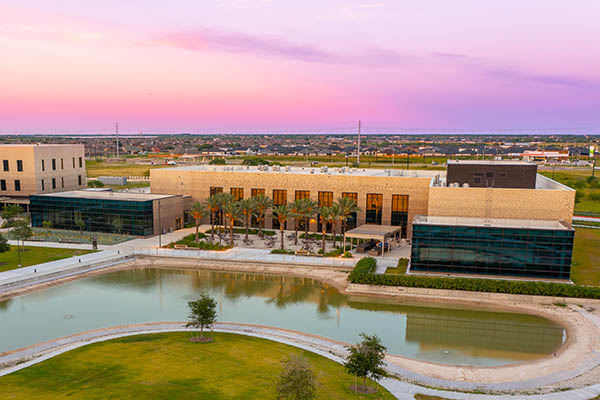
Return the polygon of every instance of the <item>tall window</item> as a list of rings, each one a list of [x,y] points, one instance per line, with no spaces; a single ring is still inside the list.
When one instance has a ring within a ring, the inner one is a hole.
[[[233,197],[235,201],[236,201],[240,200],[244,198],[244,189],[242,188],[230,188],[230,193]]]
[[[7,190],[6,180],[2,179],[1,181],[0,179],[0,190],[5,191]]]
[[[310,191],[304,190],[296,190],[295,193],[295,200],[299,200],[307,198],[310,198]]]
[[[72,160],[72,165],[75,170],[76,165],[75,162],[75,157],[73,157]]]
[[[45,162],[42,158],[41,163],[41,167],[42,171],[45,171]]]
[[[56,170],[56,159],[52,159],[52,170]]]
[[[9,161],[7,160],[3,160],[3,171],[9,171]]]
[[[274,207],[281,205],[287,204],[287,190],[274,189],[273,192],[273,203]],[[280,229],[280,226],[278,218],[277,220],[277,215],[274,211],[273,214],[273,218],[272,225],[274,229]],[[287,222],[284,225],[284,229],[286,228]]]
[[[21,184],[20,180],[15,180],[14,183],[15,191],[21,191]]]
[[[52,178],[52,189],[56,189],[56,179],[54,178]]]
[[[318,191],[318,201],[319,207],[330,207],[333,203],[333,192],[327,191]],[[317,214],[317,230],[322,232],[322,223],[320,218],[320,214]],[[327,232],[331,232],[332,224],[328,223],[326,229]]]
[[[61,187],[64,188],[64,177],[61,177]]]
[[[391,225],[398,226],[402,226],[402,237],[406,237],[406,230],[408,219],[408,207],[409,195],[392,195],[392,206]]]
[[[346,229],[351,229],[356,228],[357,224],[357,214],[358,213],[354,212],[347,216],[346,223]],[[342,192],[342,197],[347,198],[353,200],[356,205],[358,205],[358,194],[355,192]]]
[[[82,176],[80,175],[78,175],[78,185],[81,186],[82,184]]]
[[[17,170],[18,172],[22,172],[23,170],[23,161],[21,160],[17,160]]]
[[[218,193],[222,193],[223,192],[223,188],[221,187],[210,187],[210,196],[212,196]]]
[[[79,157],[79,168],[82,168],[83,167],[82,162],[82,157]]]
[[[61,169],[64,169],[64,160],[65,159],[61,158]]]
[[[45,189],[45,183],[43,179],[41,181],[41,190],[44,191]]]
[[[374,194],[370,193],[366,195],[366,224],[382,224],[382,218],[383,194]]]

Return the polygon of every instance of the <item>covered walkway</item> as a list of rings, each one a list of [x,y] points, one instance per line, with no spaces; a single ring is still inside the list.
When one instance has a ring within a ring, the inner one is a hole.
[[[399,240],[401,235],[402,226],[381,225],[371,224],[365,224],[350,230],[345,233],[345,237],[350,239],[351,250],[354,243],[353,239],[377,241],[382,242],[382,248],[381,253],[383,254],[387,251],[391,251],[392,243]]]

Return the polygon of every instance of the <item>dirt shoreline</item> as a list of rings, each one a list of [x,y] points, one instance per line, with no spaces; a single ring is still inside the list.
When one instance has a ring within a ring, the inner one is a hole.
[[[540,359],[513,364],[491,367],[461,366],[440,364],[412,359],[396,355],[388,355],[389,361],[405,369],[423,375],[445,380],[483,383],[498,383],[530,380],[575,369],[585,363],[595,362],[598,356],[594,351],[600,352],[600,328],[591,319],[586,317],[586,313],[594,313],[580,306],[580,299],[566,299],[567,307],[562,307],[540,303],[523,303],[518,295],[510,295],[511,300],[500,300],[489,298],[488,294],[470,292],[472,299],[465,298],[463,292],[456,296],[422,295],[409,291],[399,291],[392,293],[384,287],[361,285],[361,288],[348,291],[347,271],[332,268],[250,262],[219,261],[184,258],[168,258],[143,256],[108,268],[12,291],[1,296],[0,300],[43,288],[57,285],[85,277],[104,274],[124,269],[159,268],[206,269],[293,276],[298,277],[316,279],[331,285],[343,293],[352,296],[384,297],[399,300],[414,300],[438,303],[485,307],[486,309],[539,315],[552,321],[566,330],[566,341],[556,352]],[[575,377],[565,377],[565,383],[573,387],[600,381],[600,367],[593,367]],[[553,384],[554,389],[562,388],[561,384]],[[600,310],[600,300],[593,303]]]

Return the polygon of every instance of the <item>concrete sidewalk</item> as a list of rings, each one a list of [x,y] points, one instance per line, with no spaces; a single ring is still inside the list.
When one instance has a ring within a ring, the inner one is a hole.
[[[32,241],[25,241],[24,244],[26,246],[36,247],[57,248],[71,249],[80,250],[93,250],[92,244],[67,243],[52,242]],[[98,250],[105,250],[110,248],[112,246],[102,245],[98,245]],[[17,240],[8,240],[9,245],[17,245]],[[20,240],[18,244],[22,244]]]

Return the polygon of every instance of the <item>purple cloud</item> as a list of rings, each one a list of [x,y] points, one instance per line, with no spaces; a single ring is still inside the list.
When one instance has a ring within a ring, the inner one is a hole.
[[[588,89],[596,90],[600,88],[600,82],[574,77],[553,75],[533,74],[520,71],[513,69],[488,69],[485,74],[493,78],[498,78],[526,82],[535,83],[558,86],[564,86],[573,88]]]
[[[379,67],[392,66],[409,61],[408,57],[393,51],[377,48],[370,48],[365,50],[359,55],[349,55],[323,50],[308,44],[300,44],[273,37],[260,37],[239,33],[219,31],[204,29],[199,29],[192,31],[168,34],[153,40],[163,45],[182,48],[194,51],[219,51],[235,53],[244,53],[286,58],[305,62],[331,64],[365,65]]]

